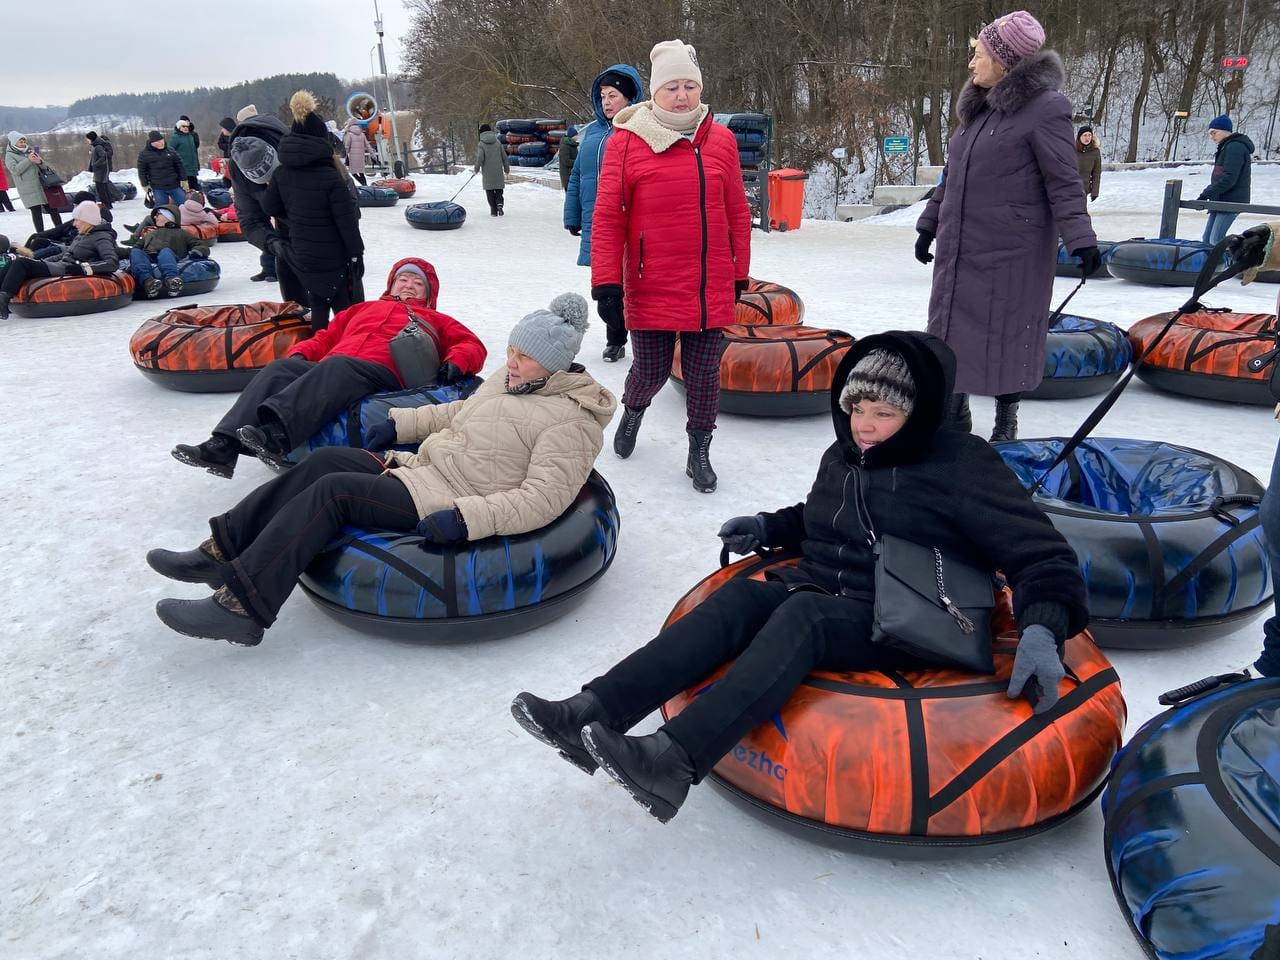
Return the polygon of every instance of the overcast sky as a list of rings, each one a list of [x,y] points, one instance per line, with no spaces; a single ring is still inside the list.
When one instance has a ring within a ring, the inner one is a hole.
[[[58,0],[54,2],[0,0],[0,34],[6,37],[0,104],[23,106],[66,105],[79,98],[97,94],[130,93],[209,86],[224,86],[286,72],[333,72],[344,80],[370,76],[370,50],[376,43],[373,0],[218,0],[196,3],[105,4],[99,0]],[[401,40],[411,17],[401,0],[378,0],[384,22],[384,43],[390,71],[399,67]]]

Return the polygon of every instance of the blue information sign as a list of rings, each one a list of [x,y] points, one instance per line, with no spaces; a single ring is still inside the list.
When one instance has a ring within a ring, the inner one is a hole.
[[[896,136],[883,138],[883,153],[887,155],[906,154],[910,152],[910,138],[903,136]]]

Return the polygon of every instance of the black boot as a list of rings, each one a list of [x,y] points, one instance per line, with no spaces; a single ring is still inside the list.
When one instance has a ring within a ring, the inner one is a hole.
[[[516,721],[535,738],[557,750],[562,758],[589,774],[594,774],[597,764],[582,745],[581,730],[590,722],[608,720],[602,705],[593,691],[585,690],[565,700],[559,701],[547,701],[528,693],[520,693],[512,700],[511,711]]]
[[[292,448],[282,426],[273,422],[266,422],[261,427],[249,425],[237,429],[237,435],[242,446],[270,466],[278,468],[282,467],[284,458]]]
[[[972,433],[972,418],[969,403],[969,395],[965,393],[953,393],[948,398],[941,429],[965,433]]]
[[[147,563],[154,570],[164,576],[177,581],[192,583],[204,583],[215,589],[226,585],[220,570],[222,562],[215,543],[210,537],[196,549],[181,552],[162,549],[152,549],[146,556]]]
[[[8,319],[10,315],[9,303],[12,295],[6,293],[0,292],[0,319]]]
[[[150,277],[143,282],[143,291],[145,299],[154,299],[158,298],[164,287],[163,281],[159,278],[154,277]]]
[[[220,639],[237,645],[252,646],[259,644],[263,637],[264,629],[250,618],[239,602],[226,588],[222,587],[211,597],[199,601],[168,599],[157,601],[156,614],[170,629],[188,636],[204,639]]]
[[[177,444],[171,451],[173,457],[181,462],[206,469],[214,475],[226,478],[232,477],[240,450],[239,444],[229,438],[219,435],[214,435],[208,440],[198,445]]]
[[[611,345],[606,346],[603,352],[603,359],[607,362],[616,362],[625,357],[625,344]]]
[[[712,492],[716,489],[717,477],[709,461],[709,448],[712,437],[712,431],[688,430],[689,450],[686,471],[686,475],[692,479],[695,490],[704,493]]]
[[[1017,414],[1019,404],[1018,400],[1008,401],[997,398],[994,427],[990,439],[991,443],[1017,440]]]
[[[255,282],[260,282],[272,279],[265,270],[260,270],[260,272],[249,277],[250,281]]]
[[[637,409],[624,406],[624,410],[615,435],[613,443],[616,455],[624,459],[628,458],[633,452],[643,416],[646,408]]]
[[[692,762],[685,750],[661,730],[646,736],[632,737],[609,730],[603,723],[595,722],[585,726],[581,733],[583,744],[596,763],[625,788],[635,800],[661,822],[668,822],[678,811],[687,795],[695,774]]]

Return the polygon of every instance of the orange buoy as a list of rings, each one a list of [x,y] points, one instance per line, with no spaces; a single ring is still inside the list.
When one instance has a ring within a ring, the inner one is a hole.
[[[416,185],[414,181],[408,179],[391,177],[379,179],[372,182],[372,186],[394,190],[400,197],[405,198],[413,197],[416,192]]]
[[[760,281],[751,277],[746,291],[740,296],[735,308],[735,323],[743,325],[788,325],[802,323],[804,315],[804,304],[795,292],[779,284]]]
[[[108,275],[48,277],[29,280],[21,286],[10,302],[11,311],[19,316],[33,318],[77,316],[120,308],[132,302],[135,284],[132,276],[124,270]]]
[[[980,676],[949,668],[905,672],[813,672],[773,720],[753,730],[716,764],[710,777],[756,811],[776,815],[788,823],[855,840],[937,847],[980,845],[1017,839],[1052,827],[1088,806],[1100,791],[1122,739],[1127,711],[1116,672],[1086,632],[1069,639],[1063,650],[1068,676],[1060,686],[1061,700],[1039,717],[1024,699],[1009,699],[1006,693],[1018,636],[1008,589],[999,592],[995,616],[995,675]],[[679,601],[666,623],[674,623],[731,579],[746,577],[762,580],[767,569],[796,560],[749,557],[706,577]],[[728,669],[722,668],[697,687],[670,699],[661,710],[666,720],[676,715]]]
[[[1202,398],[1241,403],[1271,405],[1277,401],[1269,389],[1270,367],[1254,372],[1247,367],[1249,361],[1277,349],[1277,317],[1273,314],[1244,314],[1227,311],[1201,310],[1184,316],[1177,320],[1151,354],[1142,361],[1137,372],[1138,377],[1157,388]],[[1172,314],[1162,313],[1140,320],[1129,329],[1128,336],[1135,355],[1140,355],[1165,326]]]

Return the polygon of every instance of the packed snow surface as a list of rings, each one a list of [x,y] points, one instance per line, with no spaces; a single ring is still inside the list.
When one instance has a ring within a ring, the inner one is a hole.
[[[6,610],[0,696],[0,952],[6,960],[126,958],[708,958],[1141,958],[1107,883],[1097,805],[1061,828],[1023,844],[930,862],[860,855],[805,841],[745,814],[711,786],[696,788],[674,822],[660,826],[603,775],[587,778],[515,726],[507,705],[519,690],[564,697],[649,638],[681,594],[716,566],[722,520],[802,500],[832,429],[828,418],[772,420],[722,416],[711,452],[721,483],[714,495],[695,494],[684,474],[684,404],[672,388],[658,395],[631,460],[619,461],[608,446],[598,465],[617,493],[622,524],[617,561],[576,613],[534,632],[479,645],[423,646],[359,636],[327,618],[299,590],[257,649],[186,638],[164,629],[152,611],[158,598],[207,596],[206,589],[164,581],[143,563],[149,547],[192,548],[208,534],[207,521],[271,475],[247,458],[229,482],[173,461],[171,445],[202,440],[232,398],[163,391],[134,371],[127,350],[131,331],[167,304],[138,303],[120,311],[73,319],[12,319],[0,324],[0,383],[10,411],[0,424],[5,463],[0,491],[0,585]],[[531,182],[508,187],[505,218],[490,219],[477,181],[459,195],[471,214],[462,230],[437,234],[409,228],[400,207],[362,211],[370,295],[397,257],[423,255],[439,268],[442,308],[478,331],[498,368],[512,323],[566,289],[588,293],[589,271],[573,265],[579,243],[560,226],[561,193]],[[913,219],[897,215],[859,224],[805,222],[798,232],[753,235],[753,276],[792,286],[806,301],[806,322],[860,334],[924,326],[931,271],[912,260]],[[1183,399],[1134,383],[1096,434],[1174,441],[1221,455],[1265,479],[1279,435],[1269,409]],[[1156,711],[1160,691],[1253,661],[1262,641],[1258,622],[1221,641],[1172,652],[1112,652],[1130,708],[1129,734]],[[1104,240],[1155,233],[1165,171],[1105,175],[1095,225]],[[1178,306],[1188,291],[1104,280],[1087,283],[1070,310],[1123,324]],[[224,278],[207,303],[276,299],[277,291],[249,281],[258,252],[241,242],[214,247]],[[1023,436],[1069,435],[1094,401],[1024,402]],[[1207,301],[1248,311],[1273,311],[1277,287],[1228,282]],[[618,395],[629,363],[602,364],[603,326],[593,320],[580,359]],[[418,177],[418,201],[450,198],[467,176]],[[1280,201],[1280,169],[1255,169],[1255,201]],[[24,211],[0,215],[0,234],[25,238],[30,220]],[[140,200],[117,205],[117,224],[134,223],[145,211]],[[975,430],[990,427],[991,401],[976,400]],[[1182,236],[1199,236],[1204,215],[1184,214]],[[1074,285],[1057,279],[1058,299]]]

